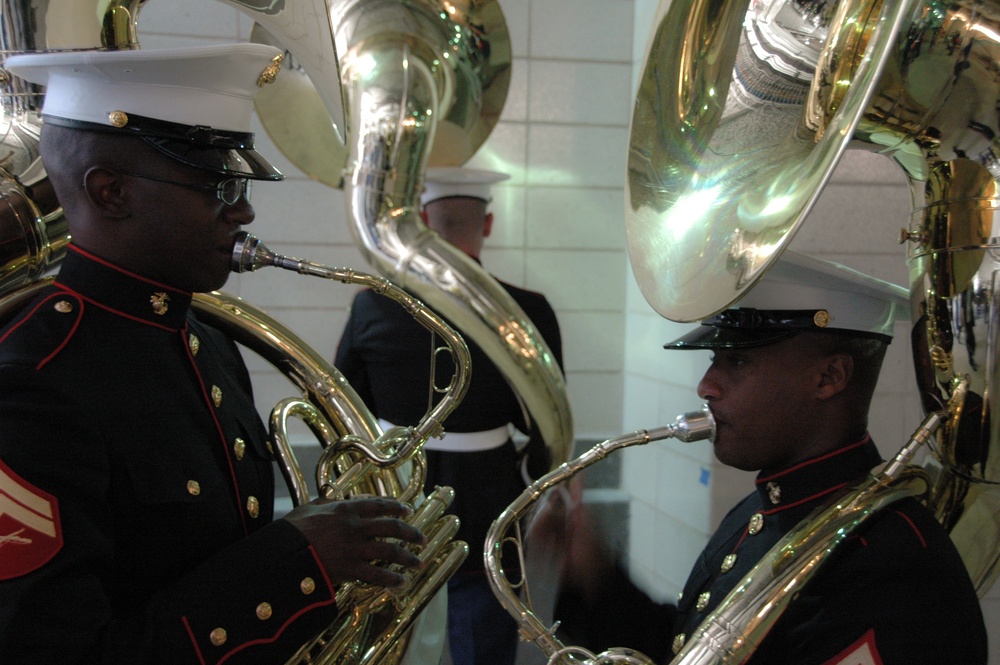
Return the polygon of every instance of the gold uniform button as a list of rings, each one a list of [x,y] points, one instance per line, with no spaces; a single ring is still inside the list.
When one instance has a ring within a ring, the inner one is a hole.
[[[190,495],[194,496],[198,496],[200,493],[200,485],[198,481],[194,480],[189,480],[187,483],[187,490]]]
[[[300,584],[300,588],[303,594],[308,595],[312,594],[316,590],[316,585],[314,579],[310,577],[307,577],[302,580]]]
[[[749,523],[748,530],[749,535],[756,535],[763,529],[764,523],[764,519],[762,513],[755,513],[751,518]]]
[[[210,639],[211,643],[215,646],[221,646],[226,642],[227,638],[227,631],[223,628],[219,627],[211,631],[210,635]]]
[[[211,389],[211,393],[212,399],[216,407],[218,407],[221,405],[222,397],[222,391],[217,385],[213,385]]]
[[[64,300],[60,300],[54,304],[54,308],[56,312],[63,313],[71,313],[73,310],[73,305],[69,302]]]
[[[120,110],[115,110],[108,113],[109,122],[113,127],[120,128],[126,126],[128,123],[129,119],[126,113]]]
[[[734,552],[725,557],[721,565],[721,572],[726,573],[733,569],[735,565],[737,560],[737,556]]]
[[[200,348],[200,341],[198,337],[194,334],[190,334],[188,342],[189,344],[189,348],[193,356],[197,355]]]
[[[256,609],[256,613],[257,617],[261,620],[265,620],[269,619],[272,615],[273,611],[272,607],[268,602],[263,602],[258,605]]]
[[[705,592],[700,594],[697,600],[696,605],[696,610],[700,612],[704,611],[710,602],[711,594],[710,592]]]
[[[686,636],[683,632],[674,637],[672,644],[672,650],[675,655],[680,652],[684,645],[686,640]]]
[[[235,439],[233,447],[234,453],[237,460],[242,460],[244,456],[245,452],[246,445],[243,439],[239,437]]]
[[[259,502],[257,498],[251,495],[247,500],[247,511],[251,518],[257,518],[259,514],[260,510]]]

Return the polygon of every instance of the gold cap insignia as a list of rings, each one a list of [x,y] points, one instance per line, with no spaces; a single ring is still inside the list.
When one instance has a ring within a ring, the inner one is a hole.
[[[280,70],[284,57],[283,53],[275,56],[267,67],[263,70],[258,79],[257,82],[258,87],[262,87],[266,84],[272,83],[276,78]]]
[[[168,311],[170,298],[168,294],[163,292],[154,292],[150,297],[150,303],[155,314],[163,316]]]
[[[119,128],[126,126],[129,121],[128,115],[124,111],[116,110],[109,113],[108,116],[110,124],[114,127]]]
[[[816,326],[821,328],[825,328],[829,324],[830,320],[830,316],[827,310],[818,310],[814,315],[813,321]]]

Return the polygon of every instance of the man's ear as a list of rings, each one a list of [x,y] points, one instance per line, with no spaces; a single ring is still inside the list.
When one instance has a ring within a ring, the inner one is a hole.
[[[107,169],[99,167],[93,167],[87,171],[84,177],[84,187],[86,194],[92,205],[103,213],[107,217],[115,219],[126,219],[130,214],[120,175]]]
[[[484,238],[490,236],[493,221],[494,217],[492,212],[487,213],[484,219],[483,232],[482,234]]]
[[[827,399],[845,390],[849,384],[853,374],[854,366],[852,356],[846,353],[835,353],[823,357],[820,361],[820,378],[817,388],[817,396],[821,399]]]

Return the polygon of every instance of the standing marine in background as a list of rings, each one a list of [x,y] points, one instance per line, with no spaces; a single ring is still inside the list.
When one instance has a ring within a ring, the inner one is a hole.
[[[425,443],[428,471],[426,487],[449,486],[455,489],[455,499],[450,511],[462,520],[457,538],[468,542],[472,553],[448,584],[448,642],[454,665],[512,665],[517,652],[517,625],[496,598],[486,577],[481,552],[490,523],[524,490],[526,477],[537,477],[548,471],[549,461],[544,441],[528,426],[521,404],[503,376],[480,348],[469,342],[472,361],[471,381],[466,396],[445,421],[445,436]],[[402,309],[367,289],[356,295],[336,353],[335,364],[385,427],[415,425],[427,410],[433,336]],[[428,227],[478,262],[485,238],[490,235],[494,218],[489,209],[491,185],[507,178],[505,174],[462,168],[429,168],[427,174],[421,214]],[[554,311],[544,295],[501,282],[537,329],[561,367],[562,359],[560,330]],[[447,385],[453,371],[451,360],[438,353],[435,370],[435,385]],[[511,426],[530,437],[519,451],[511,438]],[[506,558],[505,569],[517,573],[517,563]]]

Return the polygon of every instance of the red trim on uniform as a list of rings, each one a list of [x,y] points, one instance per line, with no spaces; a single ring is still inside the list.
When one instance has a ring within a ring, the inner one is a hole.
[[[77,314],[77,318],[65,339],[47,356],[41,360],[35,368],[36,370],[40,369],[63,349],[78,328],[82,316],[83,304],[81,300],[80,306],[80,310]],[[3,337],[0,337],[0,343],[6,340],[8,336],[24,324],[36,314],[40,308],[54,298],[63,296],[57,293],[53,293],[38,303],[36,307],[16,325],[11,327]]]
[[[822,665],[884,665],[875,643],[874,629],[869,629],[865,634],[849,647],[836,656]],[[860,656],[859,651],[866,646],[868,652],[862,655],[870,656],[869,660],[860,660],[855,656]]]
[[[330,605],[334,603],[334,599],[314,603],[304,607],[295,613],[269,638],[263,638],[249,641],[230,651],[217,661],[217,665],[221,665],[234,655],[247,648],[263,644],[270,644],[276,641],[281,635],[287,627],[304,614],[316,608]]]
[[[79,310],[75,321],[66,337],[51,353],[40,361],[36,367],[36,370],[39,370],[62,351],[78,329],[84,313],[85,303],[80,300]]]
[[[335,600],[336,594],[333,583],[331,581],[321,561],[317,552],[313,546],[310,544],[308,548],[311,553],[318,567],[322,573],[328,589]]]
[[[199,662],[202,665],[206,665],[206,662],[186,616],[182,616],[181,620],[191,641]]]
[[[245,535],[249,535],[245,514],[245,509],[234,467],[229,452],[229,448],[224,431],[216,415],[216,408],[206,386],[190,348],[187,338],[187,325],[180,332],[181,340],[190,364],[198,379],[198,383],[223,447],[223,451],[230,473],[234,491],[236,496],[236,507],[241,520]]]
[[[857,442],[835,450],[821,456],[807,460],[799,464],[783,470],[770,476],[757,479],[755,484],[765,483],[776,478],[779,478],[792,472],[824,460],[828,459],[864,445],[870,441],[870,435],[866,434],[864,438]]]
[[[134,273],[119,266],[109,262],[83,249],[76,245],[68,244],[67,249],[78,253],[98,263],[135,279],[155,286],[158,288],[166,289],[180,294],[191,295],[191,292],[178,289],[175,287],[169,286]]]
[[[134,316],[113,308],[90,298],[57,281],[56,285],[64,291],[77,297],[84,301],[111,313],[136,322],[171,332],[175,332],[177,328],[167,326],[153,322],[149,320]]]
[[[895,510],[893,512],[907,522],[916,535],[920,541],[923,548],[926,549],[927,545],[926,541],[922,535],[918,528],[910,518],[902,512]]]

